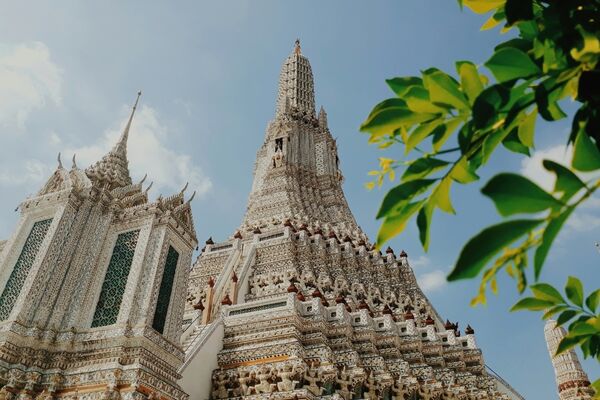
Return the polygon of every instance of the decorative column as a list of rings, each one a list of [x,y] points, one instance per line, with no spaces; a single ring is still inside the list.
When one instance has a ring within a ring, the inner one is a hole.
[[[230,285],[231,300],[232,304],[237,304],[238,292],[238,278],[235,272],[233,272]]]
[[[210,321],[213,306],[214,296],[214,283],[215,285],[214,278],[210,277],[208,282],[208,286],[206,298],[206,304],[205,308],[203,312],[202,320],[202,324],[205,325]]]

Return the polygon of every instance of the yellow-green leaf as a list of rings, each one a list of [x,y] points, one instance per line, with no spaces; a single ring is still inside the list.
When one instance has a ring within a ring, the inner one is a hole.
[[[466,61],[460,61],[456,63],[457,71],[460,77],[462,89],[466,94],[471,104],[473,104],[478,95],[482,92],[484,87],[479,74],[476,66],[472,62]]]
[[[440,119],[436,119],[430,122],[423,123],[416,127],[410,134],[408,138],[405,143],[405,154],[409,153],[427,137],[432,134],[434,130],[440,126],[444,122]]]
[[[423,73],[423,79],[425,87],[428,89],[430,99],[433,103],[438,104],[448,105],[460,110],[469,108],[469,105],[457,82],[451,77],[445,73],[439,70],[428,70]]]
[[[497,9],[505,4],[506,0],[463,0],[463,4],[474,12],[478,14],[484,14],[490,11]]]
[[[414,202],[406,205],[401,211],[396,214],[386,217],[378,232],[377,239],[377,244],[379,246],[401,233],[405,228],[408,221],[415,212],[421,208],[425,200]]]
[[[444,124],[442,130],[442,126],[434,132],[433,139],[433,148],[434,152],[439,152],[444,144],[455,131],[463,122],[463,117],[457,117],[446,121]]]
[[[531,113],[527,114],[523,120],[518,127],[518,136],[521,142],[524,145],[528,147],[534,147],[534,143],[535,123],[537,116],[537,111],[535,108]]]
[[[474,172],[468,161],[466,157],[462,157],[459,162],[455,164],[450,174],[451,178],[460,183],[464,184],[472,182],[478,180],[479,176]]]
[[[430,101],[428,92],[424,87],[413,86],[406,91],[403,97],[407,104],[408,108],[415,112],[420,113],[424,113],[443,114],[447,113],[447,109],[435,105]]]
[[[441,180],[441,181],[437,187],[433,191],[431,195],[431,201],[439,208],[447,213],[454,214],[455,212],[451,203],[450,192],[452,181],[451,177],[448,176]]]

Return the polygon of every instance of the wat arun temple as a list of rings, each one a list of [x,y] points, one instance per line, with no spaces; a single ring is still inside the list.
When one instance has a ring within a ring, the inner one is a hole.
[[[150,201],[145,178],[133,182],[128,169],[127,142],[137,103],[117,143],[104,157],[88,167],[80,168],[75,158],[65,167],[59,155],[58,167],[41,189],[19,205],[21,217],[11,237],[0,243],[0,399],[206,400],[211,399],[332,399],[461,400],[524,399],[513,388],[487,367],[473,328],[458,326],[439,315],[418,285],[406,252],[376,249],[358,225],[345,198],[337,148],[324,109],[316,110],[312,68],[297,42],[281,69],[274,119],[269,123],[254,166],[254,180],[243,220],[224,241],[209,239],[199,247],[190,204],[194,196],[182,191]],[[590,399],[587,379],[574,352],[554,361],[561,400]],[[554,349],[561,333],[551,325],[545,333]],[[196,261],[192,260],[195,248],[202,247]]]

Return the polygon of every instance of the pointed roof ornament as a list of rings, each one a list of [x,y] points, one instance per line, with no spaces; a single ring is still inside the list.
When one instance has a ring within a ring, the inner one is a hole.
[[[298,37],[295,42],[294,53],[294,54],[298,55],[302,54],[301,53],[300,39]]]
[[[180,193],[183,194],[186,190],[188,188],[189,182],[186,182],[186,183],[182,189],[181,189]]]
[[[153,181],[151,182],[150,182],[149,186],[146,188],[144,192],[147,193],[149,192],[153,185]]]
[[[196,191],[194,191],[191,196],[188,200],[187,203],[190,204],[194,198],[196,194]]]
[[[328,127],[327,114],[323,106],[321,106],[321,107],[318,114],[319,127],[320,125],[321,129],[327,129]]]
[[[58,167],[60,169],[64,168],[63,167],[61,159],[61,153],[59,152],[57,157]]]
[[[142,92],[138,91],[136,100],[132,108],[131,114],[118,142],[112,150],[116,152],[121,152],[126,155],[126,151],[128,138],[130,129],[135,112]]]
[[[145,181],[147,178],[147,172],[141,180],[140,179],[139,185],[142,185]]]
[[[118,141],[109,153],[93,165],[86,169],[86,173],[89,178],[108,185],[109,190],[119,187],[130,185],[132,183],[128,168],[127,151],[127,142],[132,121],[141,95],[141,91],[137,93],[137,97],[126,125]]]
[[[78,167],[76,161],[76,154],[73,154],[72,161],[72,169],[78,169]]]

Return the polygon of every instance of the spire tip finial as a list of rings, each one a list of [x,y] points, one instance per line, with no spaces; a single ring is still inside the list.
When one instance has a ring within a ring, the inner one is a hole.
[[[295,48],[294,50],[295,54],[300,55],[301,53],[300,39],[298,37],[295,42]]]
[[[59,152],[57,157],[58,167],[58,168],[62,168],[63,167],[61,159],[61,153]]]

